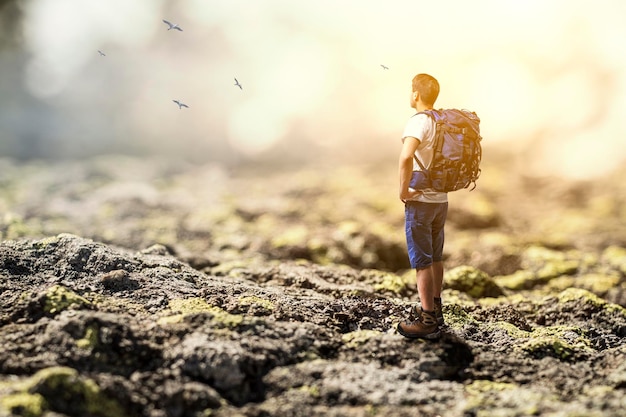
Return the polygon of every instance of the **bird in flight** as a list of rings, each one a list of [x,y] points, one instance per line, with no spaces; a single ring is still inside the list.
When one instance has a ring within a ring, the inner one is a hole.
[[[381,67],[385,70],[386,70],[390,69],[386,66],[382,64],[381,63]]]
[[[189,106],[177,100],[173,100],[173,102],[177,104],[179,107],[179,109],[182,109],[182,107],[189,108]]]
[[[107,55],[100,50],[98,50],[99,55],[101,56],[105,56]]]
[[[235,84],[234,85],[239,87],[242,91],[242,87],[241,85],[236,78],[234,78],[235,82]]]
[[[183,31],[182,28],[179,27],[178,24],[174,24],[166,20],[163,20],[163,22],[167,24],[169,26],[168,31],[174,29],[179,31]]]

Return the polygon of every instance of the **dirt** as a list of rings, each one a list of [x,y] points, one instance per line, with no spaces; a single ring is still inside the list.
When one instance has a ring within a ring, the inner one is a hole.
[[[613,173],[610,181],[575,181],[552,178],[531,178],[509,170],[505,160],[485,164],[477,190],[451,193],[445,252],[446,273],[443,310],[446,323],[440,341],[406,340],[394,328],[418,301],[413,272],[408,267],[403,232],[403,207],[397,198],[395,164],[271,168],[193,164],[164,159],[109,156],[71,162],[0,162],[0,416],[249,416],[460,416],[621,416],[626,408],[626,185],[624,172]]]

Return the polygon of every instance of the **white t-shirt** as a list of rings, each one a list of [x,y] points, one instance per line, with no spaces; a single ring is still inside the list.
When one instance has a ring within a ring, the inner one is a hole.
[[[414,138],[418,140],[419,144],[416,150],[415,155],[427,170],[430,166],[433,158],[435,134],[436,125],[433,119],[427,114],[415,114],[408,121],[403,132],[402,141],[408,138]],[[439,192],[430,189],[426,189],[421,193],[410,200],[414,201],[418,201],[430,203],[443,203],[447,202],[447,193]],[[413,159],[413,171],[421,171],[421,166]]]

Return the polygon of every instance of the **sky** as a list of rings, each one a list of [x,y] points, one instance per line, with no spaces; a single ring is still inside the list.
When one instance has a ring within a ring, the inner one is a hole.
[[[427,1],[419,0],[176,0],[27,0],[22,2],[23,19],[17,48],[0,50],[0,152],[6,156],[50,158],[78,157],[107,152],[159,153],[201,160],[252,160],[270,155],[301,161],[329,156],[354,160],[386,158],[395,163],[405,122],[415,112],[408,106],[412,76],[424,72],[437,77],[442,89],[435,107],[472,109],[479,115],[486,156],[489,149],[503,148],[515,154],[528,173],[584,178],[605,175],[626,160],[626,125],[621,114],[626,105],[626,2],[619,0],[479,0],[472,2],[456,0]],[[163,19],[179,24],[183,31],[169,30]],[[173,100],[179,100],[190,107],[179,109]],[[235,77],[244,88],[235,87]]]

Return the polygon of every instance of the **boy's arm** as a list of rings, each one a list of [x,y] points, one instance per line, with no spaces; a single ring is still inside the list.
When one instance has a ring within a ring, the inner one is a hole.
[[[409,190],[409,184],[411,179],[413,168],[413,162],[414,154],[420,142],[419,139],[412,137],[405,137],[403,140],[403,144],[399,159],[399,196],[401,201],[406,202],[420,192],[413,190]]]

